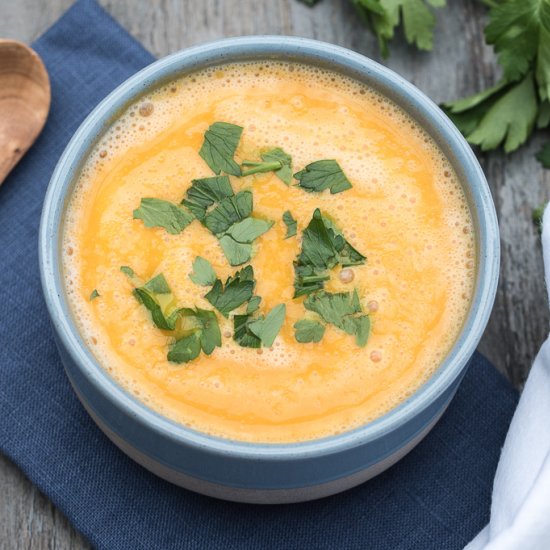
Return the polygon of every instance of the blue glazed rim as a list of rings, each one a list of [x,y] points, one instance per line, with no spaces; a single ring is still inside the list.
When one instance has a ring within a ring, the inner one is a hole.
[[[67,146],[54,171],[46,193],[41,219],[39,239],[39,261],[43,291],[52,322],[61,342],[81,372],[98,392],[119,407],[121,411],[139,421],[144,427],[178,444],[236,458],[270,460],[307,459],[341,452],[389,435],[412,418],[418,415],[451,387],[460,376],[474,352],[489,319],[497,288],[500,250],[497,218],[487,181],[472,150],[456,128],[435,103],[414,86],[392,71],[361,55],[341,47],[309,39],[277,36],[252,36],[225,39],[181,51],[154,62],[124,82],[103,100],[82,123]],[[99,364],[82,339],[75,325],[65,296],[60,259],[60,250],[63,215],[72,186],[84,159],[97,140],[120,111],[150,88],[179,75],[206,67],[233,61],[280,59],[301,62],[325,67],[365,82],[398,104],[424,127],[445,153],[464,186],[476,228],[478,265],[474,295],[468,316],[453,347],[436,372],[407,400],[383,416],[363,426],[341,434],[304,442],[285,444],[258,444],[218,438],[188,428],[156,413],[119,386]]]

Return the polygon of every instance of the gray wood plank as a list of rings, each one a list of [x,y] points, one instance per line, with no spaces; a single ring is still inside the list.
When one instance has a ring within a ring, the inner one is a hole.
[[[514,155],[490,154],[481,158],[495,201],[500,222],[502,251],[501,278],[493,315],[479,347],[517,386],[521,386],[537,351],[548,332],[549,320],[539,239],[531,220],[531,209],[550,195],[550,171],[543,171],[532,156],[540,144],[540,137]],[[156,55],[161,56],[188,46],[228,36],[259,34],[285,34],[309,37],[345,46],[378,60],[379,56],[375,39],[359,21],[350,5],[342,0],[324,0],[312,10],[295,0],[153,0],[136,2],[132,0],[100,0],[101,4],[134,36]],[[495,82],[499,74],[491,49],[485,46],[482,33],[485,11],[477,0],[449,2],[450,6],[439,14],[434,51],[429,54],[413,51],[399,38],[393,43],[391,56],[385,63],[416,85],[437,102],[475,92]],[[55,549],[89,548],[87,544],[55,509],[6,458],[0,458],[0,549],[24,548]],[[71,0],[21,0],[0,5],[0,35],[30,42],[42,33],[71,4]]]

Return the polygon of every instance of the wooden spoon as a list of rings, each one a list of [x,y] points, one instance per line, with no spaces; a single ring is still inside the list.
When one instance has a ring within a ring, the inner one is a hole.
[[[32,49],[17,41],[0,39],[0,186],[8,174],[30,147],[40,133],[45,123],[49,111],[51,95],[49,79],[47,72],[40,58]]]

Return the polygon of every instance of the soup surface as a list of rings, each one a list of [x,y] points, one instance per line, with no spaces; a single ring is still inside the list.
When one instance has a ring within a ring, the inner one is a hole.
[[[332,435],[358,427],[384,414],[410,396],[435,371],[457,337],[468,310],[473,289],[476,255],[471,217],[461,186],[442,152],[414,121],[392,102],[359,83],[338,74],[299,64],[272,62],[223,65],[186,76],[151,93],[122,113],[89,156],[69,205],[64,232],[63,258],[68,298],[81,333],[102,366],[128,391],[162,415],[200,431],[226,438],[255,442],[295,442]],[[318,159],[335,159],[353,186],[339,193],[306,191],[295,178],[288,186],[273,171],[229,179],[234,192],[251,190],[254,216],[275,223],[251,244],[256,295],[262,298],[256,318],[284,303],[285,319],[272,345],[255,348],[244,347],[234,339],[234,315],[245,311],[246,303],[223,317],[204,296],[211,290],[189,279],[197,255],[209,261],[221,283],[243,266],[231,267],[217,237],[196,219],[176,235],[132,217],[142,198],[159,198],[179,205],[194,179],[215,176],[200,154],[208,127],[219,120],[244,128],[233,159],[239,164],[277,146],[290,155],[294,174]],[[294,262],[302,248],[302,234],[317,208],[335,225],[349,243],[368,259],[344,270],[343,262],[327,270],[323,289],[329,293],[357,291],[362,313],[371,322],[367,344],[304,307],[305,296],[294,298]],[[133,294],[135,284],[119,268],[128,265],[144,282],[163,273],[178,306],[215,311],[221,334],[221,346],[186,363],[169,362],[167,355],[179,333],[160,329],[153,323],[150,311]],[[319,342],[298,343],[294,324],[308,318],[323,335]],[[288,210],[297,221],[297,235],[287,238],[283,215]]]

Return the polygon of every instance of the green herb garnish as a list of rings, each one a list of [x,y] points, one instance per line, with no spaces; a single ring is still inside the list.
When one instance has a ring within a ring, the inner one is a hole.
[[[253,295],[255,285],[254,274],[252,266],[248,266],[238,271],[232,276],[229,277],[223,286],[220,279],[216,279],[212,289],[204,296],[223,316],[228,317],[229,313],[251,299]]]
[[[186,197],[182,202],[219,240],[221,246],[230,264],[234,266],[240,265],[249,261],[252,254],[252,242],[272,226],[273,222],[252,218],[253,200],[251,191],[245,190],[234,194],[228,176],[218,176],[218,177],[193,180],[192,185],[187,192]]]
[[[186,228],[195,217],[187,211],[181,206],[162,199],[152,198],[142,198],[141,203],[139,208],[133,211],[133,218],[143,220],[145,227],[161,227],[171,234],[178,234]]]
[[[219,174],[222,172],[236,176],[241,176],[241,169],[234,159],[234,155],[239,143],[243,128],[236,125],[224,122],[215,122],[209,127],[204,136],[204,142],[199,152],[199,154],[205,161],[215,174]]]
[[[196,179],[192,180],[192,184],[186,193],[186,198],[181,202],[186,208],[194,214],[196,218],[202,222],[206,215],[208,208],[226,198],[234,195],[229,178],[226,176],[217,176],[208,178]]]
[[[329,188],[332,195],[352,188],[351,183],[345,175],[337,161],[333,160],[320,160],[307,165],[304,169],[293,175],[299,181],[298,185],[308,192],[321,192]]]
[[[233,339],[242,347],[255,348],[260,348],[262,344],[261,339],[249,329],[250,323],[254,322],[254,318],[250,315],[235,315],[233,319],[234,327]]]
[[[249,161],[243,161],[242,166],[248,167],[248,170],[242,172],[242,177],[258,173],[263,173],[273,171],[277,177],[282,180],[285,184],[290,185],[292,181],[292,161],[291,156],[286,153],[280,148],[274,148],[260,155],[263,162]]]
[[[497,85],[465,99],[447,103],[443,106],[470,143],[481,146],[483,151],[494,149],[502,145],[506,152],[511,152],[527,141],[536,127],[545,128],[550,122],[550,107],[548,103],[550,96],[550,3],[546,0],[507,0],[486,2],[490,7],[489,22],[485,29],[485,41],[493,46],[504,76]]]
[[[306,319],[298,321],[294,324],[295,332],[295,339],[300,343],[319,342],[323,337],[325,330],[325,326],[318,321]]]
[[[328,271],[339,264],[343,266],[360,265],[365,263],[366,257],[356,250],[343,236],[333,223],[322,215],[319,209],[316,209],[309,224],[302,232],[302,249],[294,263],[295,275],[294,285],[295,289],[294,297],[305,295],[323,288],[325,281],[329,279]]]
[[[168,353],[168,360],[175,363],[186,363],[196,358],[200,353],[201,349],[206,355],[210,355],[216,347],[221,347],[221,334],[217,318],[214,312],[198,308],[194,309],[186,308],[180,308],[179,313],[186,334],[177,340]]]
[[[293,217],[290,211],[288,210],[284,212],[282,219],[286,226],[287,230],[285,238],[286,239],[296,235],[297,231],[297,221]]]
[[[550,169],[550,142],[547,142],[537,154],[536,156],[537,160],[541,163],[543,167],[548,168]]]
[[[246,313],[247,314],[251,314],[258,310],[259,306],[261,302],[262,298],[258,296],[253,296],[249,301],[247,306]]]
[[[319,314],[324,321],[333,325],[351,335],[355,335],[357,346],[364,347],[367,343],[370,331],[370,320],[368,315],[357,315],[363,312],[362,310],[357,291],[342,293],[332,293],[321,290],[308,296],[304,302],[304,307],[309,310]]]
[[[284,321],[286,311],[286,307],[283,303],[276,306],[265,316],[254,317],[250,314],[234,316],[234,340],[242,347],[256,348],[265,347],[271,347]]]
[[[101,296],[100,295],[96,288],[91,293],[89,299],[89,301],[92,301],[97,298]]]
[[[215,282],[217,278],[216,274],[210,262],[207,260],[199,256],[198,255],[193,263],[193,272],[189,276],[192,281],[196,284],[202,286],[212,286]]]
[[[270,347],[273,343],[283,324],[286,313],[286,304],[279,304],[264,316],[260,316],[248,324],[248,330],[259,338],[263,346]]]
[[[414,45],[420,50],[431,50],[433,45],[433,31],[435,24],[435,17],[429,6],[437,8],[445,6],[445,0],[351,0],[361,17],[369,26],[377,37],[380,50],[383,57],[389,56],[388,42],[394,38],[396,27],[402,24],[406,40],[409,44]]]
[[[120,269],[130,280],[135,287],[133,293],[139,303],[143,304],[149,311],[155,325],[159,328],[165,330],[174,330],[179,314],[174,297],[164,275],[160,274],[156,276],[145,284],[137,277],[132,269],[123,265]]]

